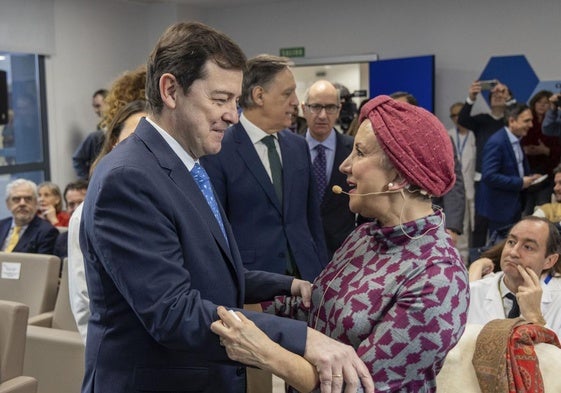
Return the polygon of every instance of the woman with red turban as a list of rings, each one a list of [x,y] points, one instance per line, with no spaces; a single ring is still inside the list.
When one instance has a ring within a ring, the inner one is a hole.
[[[431,196],[440,196],[449,190],[455,183],[453,149],[445,128],[436,117],[422,108],[394,100],[387,96],[378,96],[362,108],[353,151],[340,167],[351,187],[349,204],[351,211],[375,220],[357,227],[334,254],[333,259],[313,283],[312,304],[309,310],[299,298],[280,297],[269,303],[262,303],[264,311],[307,321],[309,326],[353,347],[369,369],[375,383],[375,392],[436,392],[435,378],[449,350],[457,343],[465,328],[469,298],[468,276],[461,258],[445,230],[445,217],[440,208],[432,205]],[[273,343],[244,316],[238,313],[240,320],[220,307],[218,313],[222,320],[212,324],[213,331],[220,335],[229,355],[233,359],[271,371],[302,391],[318,390],[340,392],[347,369],[327,369],[321,364],[313,365]],[[345,392],[356,391],[357,387],[346,385]]]

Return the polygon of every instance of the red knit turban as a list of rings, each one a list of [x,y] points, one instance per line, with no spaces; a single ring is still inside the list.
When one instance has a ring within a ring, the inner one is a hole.
[[[455,183],[454,160],[451,141],[444,126],[434,115],[422,108],[394,100],[388,96],[382,95],[371,100],[363,106],[359,119],[360,125],[367,117],[370,121],[378,141],[394,166],[406,180],[426,191],[433,196],[441,196],[451,189]]]

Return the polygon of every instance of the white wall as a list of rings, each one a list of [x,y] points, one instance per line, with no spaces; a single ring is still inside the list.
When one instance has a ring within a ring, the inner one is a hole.
[[[467,1],[453,0],[310,0],[304,1],[292,0],[257,6],[223,7],[211,9],[157,3],[153,5],[123,0],[0,0],[0,50],[37,52],[49,55],[47,62],[47,86],[52,178],[62,186],[74,178],[70,157],[79,140],[92,130],[97,121],[90,107],[90,96],[97,88],[106,86],[123,71],[132,69],[145,60],[158,37],[166,26],[178,20],[195,19],[208,23],[230,35],[249,56],[267,52],[277,55],[280,47],[305,46],[307,57],[328,57],[376,52],[383,59],[430,54],[436,54],[436,114],[449,126],[447,109],[451,102],[464,99],[469,85],[480,73],[491,55],[525,54],[541,79],[561,79],[561,8],[559,0],[532,2],[525,0]]]
[[[0,51],[31,53],[40,53],[45,54],[54,52],[54,15],[53,0],[0,0]]]
[[[0,51],[28,52],[46,55],[46,73],[49,128],[49,142],[52,180],[63,187],[76,177],[71,164],[72,154],[81,140],[94,129],[98,121],[91,107],[91,95],[97,89],[110,86],[111,82],[126,70],[131,70],[144,63],[158,38],[165,28],[178,20],[178,8],[191,19],[204,19],[204,10],[194,7],[158,3],[153,5],[123,0],[0,0]]]
[[[477,78],[491,55],[525,54],[540,79],[561,79],[561,3],[557,0],[544,0],[537,2],[522,0],[469,1],[453,0],[308,0],[304,1],[287,1],[266,5],[215,10],[209,13],[208,23],[228,33],[239,43],[249,56],[264,52],[278,54],[281,47],[304,46],[308,57],[326,57],[376,53],[383,59],[435,54],[436,64],[436,113],[449,127],[448,105],[457,100],[463,100],[472,81]]]
[[[71,165],[71,156],[79,143],[88,133],[93,131],[98,121],[91,107],[91,96],[94,91],[102,87],[109,87],[112,81],[124,71],[134,69],[139,65],[146,62],[147,55],[153,46],[162,30],[176,19],[175,7],[159,6],[157,11],[150,6],[130,3],[102,0],[91,1],[77,0],[54,0],[54,23],[55,51],[46,61],[49,125],[49,138],[52,179],[62,187],[76,176]]]

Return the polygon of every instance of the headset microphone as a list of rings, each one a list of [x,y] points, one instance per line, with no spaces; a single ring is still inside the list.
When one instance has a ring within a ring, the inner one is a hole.
[[[378,192],[374,192],[361,194],[355,193],[351,194],[347,192],[343,191],[341,187],[335,184],[332,188],[332,192],[336,194],[341,194],[357,196],[379,195],[384,194],[397,193],[401,192],[401,189],[395,190],[391,190]],[[388,187],[392,187],[394,183],[390,183],[389,182]]]

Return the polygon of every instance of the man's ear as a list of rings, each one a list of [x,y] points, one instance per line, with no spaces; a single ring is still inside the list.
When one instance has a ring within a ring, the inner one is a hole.
[[[546,260],[542,269],[542,272],[551,268],[558,262],[559,258],[559,254],[555,253],[546,257]]]
[[[263,98],[264,90],[261,86],[257,86],[253,88],[251,93],[253,102],[257,105],[260,106],[264,105],[263,104]]]
[[[179,94],[179,85],[174,75],[168,73],[164,73],[159,80],[159,88],[162,101],[165,106],[171,109],[175,109],[176,107],[177,94]]]

